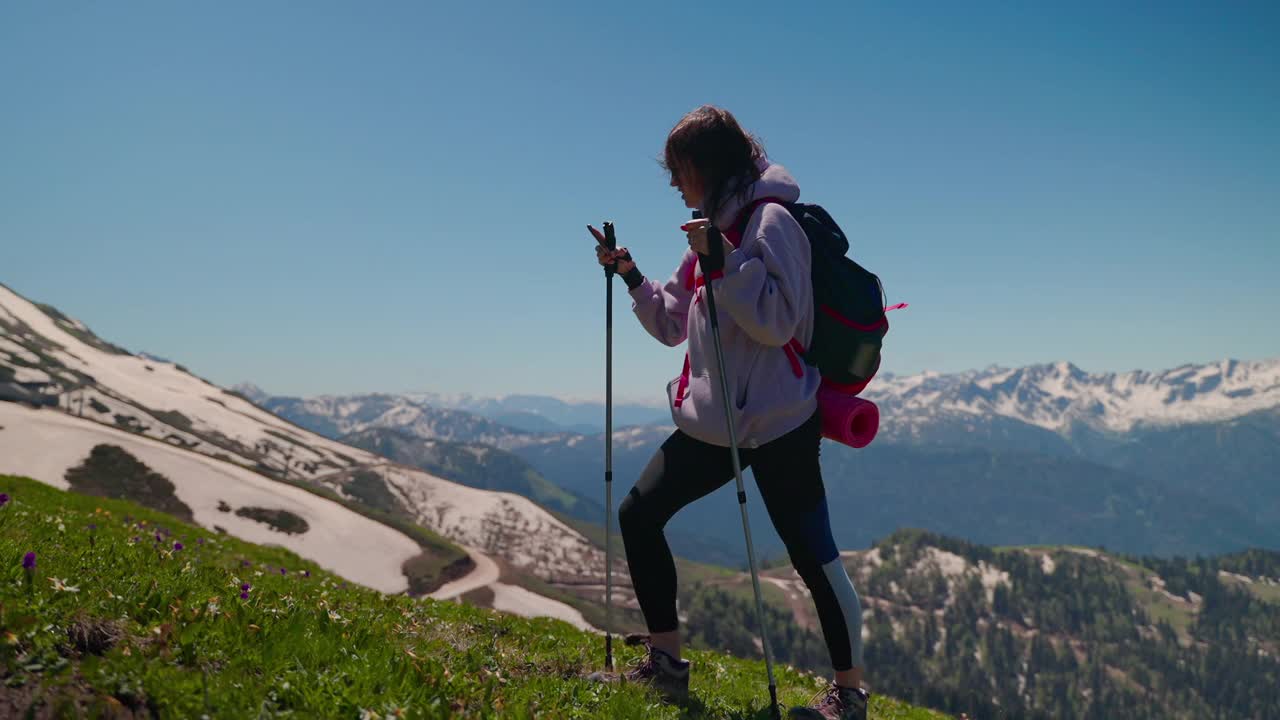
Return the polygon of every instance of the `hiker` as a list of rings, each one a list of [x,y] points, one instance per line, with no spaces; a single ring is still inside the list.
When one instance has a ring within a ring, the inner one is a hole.
[[[619,520],[634,590],[649,631],[646,657],[625,679],[648,683],[675,700],[687,696],[690,664],[682,659],[676,602],[676,568],[663,529],[675,512],[734,479],[724,404],[710,329],[704,281],[712,283],[719,316],[720,335],[742,468],[750,467],[773,524],[787,549],[792,563],[812,594],[834,670],[833,684],[806,708],[793,708],[791,718],[864,719],[869,696],[862,688],[861,604],[833,540],[819,461],[821,422],[816,397],[821,379],[817,369],[801,361],[796,349],[809,346],[814,325],[810,248],[804,231],[784,206],[761,199],[793,203],[799,199],[799,187],[784,167],[769,162],[759,142],[742,129],[730,111],[705,105],[684,116],[667,135],[663,165],[688,208],[698,210],[725,234],[721,267],[714,267],[705,219],[682,224],[689,244],[672,276],[664,283],[644,277],[626,248],[597,247],[597,261],[624,276],[636,316],[652,336],[669,347],[689,341],[683,373],[666,387],[677,429],[656,452],[620,507]]]

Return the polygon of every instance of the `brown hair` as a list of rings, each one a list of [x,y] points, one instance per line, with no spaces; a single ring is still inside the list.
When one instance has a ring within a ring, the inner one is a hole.
[[[708,200],[706,207],[708,215],[713,218],[729,191],[744,192],[761,174],[756,164],[767,157],[762,145],[755,137],[743,130],[734,116],[727,110],[711,105],[704,105],[686,114],[669,133],[661,163],[674,180],[682,168],[692,166],[705,183],[703,191]]]

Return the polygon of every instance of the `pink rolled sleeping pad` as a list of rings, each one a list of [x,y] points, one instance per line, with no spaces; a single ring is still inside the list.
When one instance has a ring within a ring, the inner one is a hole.
[[[864,448],[873,441],[878,431],[879,419],[879,408],[870,401],[821,386],[817,396],[822,419],[822,435],[827,438],[855,448]]]

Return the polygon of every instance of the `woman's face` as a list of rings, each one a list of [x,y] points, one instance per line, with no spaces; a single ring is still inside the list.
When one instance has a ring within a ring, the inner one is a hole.
[[[670,185],[679,190],[686,207],[693,209],[700,209],[704,200],[704,195],[702,179],[690,163],[680,163],[678,167],[673,170]]]

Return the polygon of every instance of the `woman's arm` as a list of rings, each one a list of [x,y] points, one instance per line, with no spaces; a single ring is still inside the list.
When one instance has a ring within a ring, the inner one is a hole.
[[[808,240],[801,228],[784,208],[771,204],[763,207],[763,213],[781,213],[787,217],[762,218],[756,239],[744,253],[745,243],[725,258],[724,277],[713,282],[717,301],[752,339],[769,346],[783,346],[794,337],[799,323],[812,304],[811,256]]]
[[[665,284],[646,278],[629,291],[633,300],[633,310],[643,326],[654,338],[668,346],[677,346],[687,338],[687,317],[693,293],[687,281],[693,277],[693,265],[698,258],[692,251],[688,251],[671,277]]]

